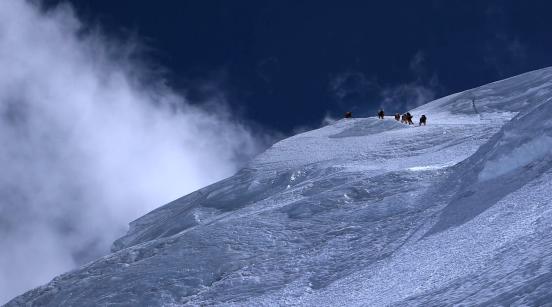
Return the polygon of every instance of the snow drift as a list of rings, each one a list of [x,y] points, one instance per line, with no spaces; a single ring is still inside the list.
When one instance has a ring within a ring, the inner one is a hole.
[[[379,120],[374,118],[342,120],[320,129],[300,134],[277,143],[234,176],[188,195],[153,211],[131,223],[129,232],[114,243],[113,253],[56,278],[49,283],[12,300],[8,305],[94,305],[109,304],[134,305],[202,305],[217,304],[250,306],[267,305],[358,305],[369,306],[392,305],[539,305],[551,301],[552,277],[552,202],[549,197],[552,181],[550,148],[552,100],[552,68],[532,72],[436,100],[411,111],[417,119],[422,113],[428,116],[428,126],[418,127],[405,126],[391,119]]]

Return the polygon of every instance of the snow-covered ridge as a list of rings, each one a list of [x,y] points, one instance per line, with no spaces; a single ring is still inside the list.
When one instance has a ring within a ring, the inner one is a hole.
[[[113,253],[66,274],[11,301],[7,306],[28,305],[181,305],[228,304],[250,306],[267,305],[417,305],[422,306],[460,304],[538,305],[549,301],[552,288],[552,239],[548,236],[552,223],[552,201],[549,196],[552,185],[552,119],[552,68],[528,73],[436,100],[411,111],[417,119],[422,113],[428,116],[428,126],[409,127],[388,119],[363,118],[346,120],[281,141],[259,156],[236,175],[159,208],[132,223],[128,233],[114,243]]]

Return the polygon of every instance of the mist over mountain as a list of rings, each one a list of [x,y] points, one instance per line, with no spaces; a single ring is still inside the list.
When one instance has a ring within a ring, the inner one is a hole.
[[[255,154],[267,146],[262,133],[243,124],[226,108],[222,93],[207,106],[193,106],[177,92],[166,86],[162,75],[151,73],[149,63],[142,61],[139,44],[133,41],[121,42],[108,39],[98,30],[85,29],[68,5],[63,5],[47,10],[40,9],[38,1],[5,0],[0,3],[0,297],[2,303],[16,295],[46,282],[55,276],[108,253],[112,241],[126,232],[128,222],[163,204],[202,187],[231,175]]]

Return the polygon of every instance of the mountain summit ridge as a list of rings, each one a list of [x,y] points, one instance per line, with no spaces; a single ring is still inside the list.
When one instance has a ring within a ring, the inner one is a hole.
[[[410,111],[417,118],[423,114],[428,116],[428,126],[415,127],[404,125],[392,119],[360,118],[346,119],[278,142],[235,175],[176,200],[151,212],[131,223],[127,234],[114,242],[112,253],[13,299],[7,306],[30,305],[160,305],[164,306],[225,304],[232,305],[410,305],[489,304],[536,305],[549,302],[552,285],[552,238],[547,238],[552,226],[552,202],[548,196],[552,183],[550,147],[552,140],[552,67],[517,76],[435,100]]]

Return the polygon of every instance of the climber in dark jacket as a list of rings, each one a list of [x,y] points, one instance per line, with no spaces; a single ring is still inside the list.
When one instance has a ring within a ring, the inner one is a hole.
[[[381,110],[378,112],[378,118],[380,119],[384,119],[384,113],[383,109],[379,109]]]
[[[400,121],[401,120],[401,116],[400,113],[396,113],[394,117],[396,121]]]
[[[352,112],[346,112],[344,116],[344,118],[352,118]]]
[[[424,125],[426,125],[427,117],[424,115],[423,114],[420,118],[419,126],[420,125],[421,127],[422,123]]]

